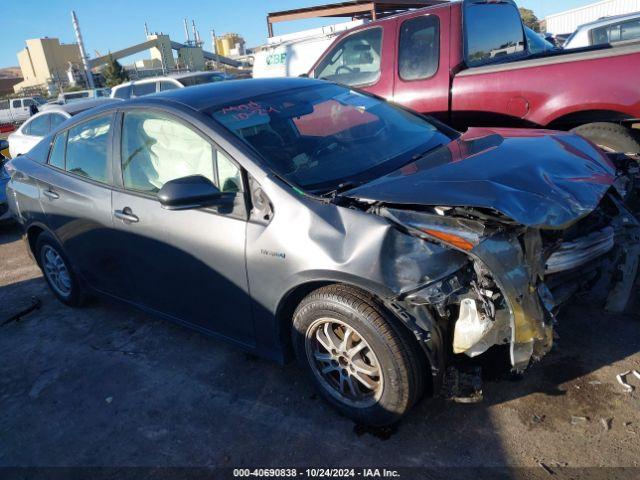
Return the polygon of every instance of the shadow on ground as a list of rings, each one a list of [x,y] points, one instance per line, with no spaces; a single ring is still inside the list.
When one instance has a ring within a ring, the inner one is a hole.
[[[438,399],[423,399],[399,426],[383,435],[372,435],[339,416],[316,395],[310,383],[295,365],[279,366],[244,353],[221,342],[117,304],[100,301],[78,311],[59,304],[48,291],[42,278],[33,274],[13,277],[5,272],[0,288],[0,322],[35,295],[41,299],[43,308],[0,328],[0,466],[100,465],[105,466],[348,466],[536,466],[638,465],[640,410],[639,395],[623,393],[614,376],[622,369],[640,367],[640,323],[636,317],[609,315],[578,305],[561,314],[555,350],[517,380],[496,374],[484,384],[485,402],[466,406]],[[0,268],[7,268],[5,253],[10,246],[21,268],[31,263],[15,234],[0,237]],[[611,419],[611,429],[604,428],[601,419]]]

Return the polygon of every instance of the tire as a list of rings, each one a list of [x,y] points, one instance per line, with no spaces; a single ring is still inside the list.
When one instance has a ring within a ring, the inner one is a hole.
[[[631,129],[618,124],[603,122],[596,122],[582,125],[571,130],[573,132],[585,137],[606,150],[613,152],[636,154],[640,153],[640,133]]]
[[[85,295],[77,275],[73,269],[68,258],[59,244],[50,234],[43,232],[38,237],[36,241],[35,253],[35,257],[43,273],[45,279],[51,290],[58,299],[67,305],[74,307],[79,307],[83,305],[85,301]],[[66,271],[66,278],[63,278],[64,271]],[[56,274],[51,272],[55,270]]]
[[[320,393],[335,409],[358,423],[374,426],[387,426],[399,421],[421,397],[425,384],[426,360],[417,343],[408,330],[394,322],[375,298],[357,289],[342,285],[332,285],[316,290],[303,299],[294,313],[292,331],[293,344],[299,363],[307,370]],[[344,334],[351,329],[344,349]]]

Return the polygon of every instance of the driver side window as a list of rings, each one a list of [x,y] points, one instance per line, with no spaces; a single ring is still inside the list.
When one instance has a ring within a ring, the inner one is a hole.
[[[371,28],[348,36],[338,43],[325,57],[314,71],[314,78],[325,79],[352,86],[370,84],[376,82],[380,75],[381,62],[382,28]]]
[[[226,155],[214,148],[210,142],[185,124],[163,114],[142,112],[127,112],[123,119],[121,152],[123,180],[125,189],[154,194],[167,182],[179,178],[194,175],[202,175],[211,181],[223,192],[242,192],[242,184],[240,170]]]

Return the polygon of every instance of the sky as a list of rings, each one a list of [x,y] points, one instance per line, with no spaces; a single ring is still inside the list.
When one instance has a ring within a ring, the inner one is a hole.
[[[340,0],[8,0],[0,0],[0,13],[3,19],[2,34],[0,41],[0,67],[17,66],[17,52],[25,47],[24,41],[29,38],[58,37],[63,44],[76,42],[70,15],[71,10],[75,10],[79,20],[87,52],[92,57],[113,51],[144,41],[144,21],[148,23],[150,31],[168,33],[173,41],[185,40],[182,18],[194,19],[204,41],[206,50],[211,50],[210,29],[214,28],[218,35],[228,32],[237,32],[245,38],[249,47],[265,43],[267,35],[266,14],[270,12],[336,2]],[[519,6],[532,9],[538,18],[594,2],[596,0],[516,0]],[[333,23],[337,19],[313,19],[276,24],[273,31],[277,35]],[[140,56],[124,59],[126,64]]]

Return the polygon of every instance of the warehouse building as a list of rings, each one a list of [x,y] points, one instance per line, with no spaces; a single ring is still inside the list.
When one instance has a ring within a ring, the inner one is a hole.
[[[81,65],[81,59],[78,44],[61,44],[57,38],[48,38],[26,39],[26,48],[18,52],[17,56],[24,80],[13,86],[15,92],[27,91],[33,88],[41,88],[52,89],[56,83],[66,83],[70,65]]]
[[[600,18],[632,13],[640,11],[640,0],[604,0],[548,16],[543,20],[546,24],[546,32],[556,35],[569,34],[576,30],[578,26],[600,19]]]

